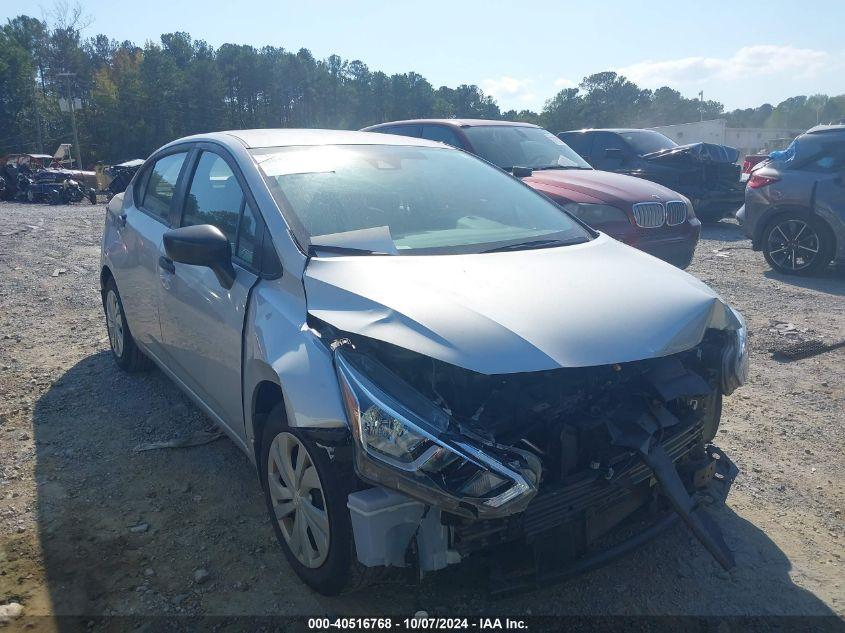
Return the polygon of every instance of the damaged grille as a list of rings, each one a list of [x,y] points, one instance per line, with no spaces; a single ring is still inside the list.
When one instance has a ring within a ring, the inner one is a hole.
[[[647,480],[651,475],[651,470],[640,460],[632,459],[608,480],[594,472],[586,473],[575,482],[555,486],[545,490],[532,501],[523,515],[523,529],[526,536],[536,535],[551,527],[579,518],[580,514],[589,508],[598,511],[605,507],[621,501],[631,493],[631,489]],[[698,423],[678,432],[663,443],[664,448],[673,461],[677,461],[702,444],[702,426]]]
[[[632,207],[635,219],[637,225],[643,228],[656,228],[662,226],[666,219],[666,211],[663,204],[659,202],[645,202],[636,204]]]

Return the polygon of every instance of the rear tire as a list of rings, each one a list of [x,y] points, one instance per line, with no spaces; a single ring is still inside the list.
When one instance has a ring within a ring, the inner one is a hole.
[[[107,327],[112,354],[118,366],[123,370],[130,373],[144,370],[150,368],[152,364],[148,357],[137,347],[128,325],[120,296],[114,278],[109,278],[103,291],[103,302],[106,315]]]
[[[811,275],[816,274],[828,265],[833,257],[834,243],[827,225],[813,216],[790,212],[775,216],[764,229],[762,236],[762,248],[765,259],[774,270],[782,274],[801,275]]]
[[[284,408],[280,403],[270,413],[261,438],[260,472],[268,514],[278,541],[291,567],[304,582],[319,593],[329,596],[339,594],[351,584],[354,554],[351,521],[346,503],[352,477],[345,473],[329,458],[326,450],[319,447],[300,430],[286,426]]]

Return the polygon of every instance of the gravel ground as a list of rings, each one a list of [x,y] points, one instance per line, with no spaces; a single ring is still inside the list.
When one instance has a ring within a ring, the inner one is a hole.
[[[722,572],[681,525],[631,555],[577,579],[502,598],[488,597],[485,566],[473,562],[427,577],[418,585],[389,584],[367,593],[331,599],[315,595],[295,578],[274,541],[253,468],[228,439],[193,448],[134,453],[136,445],[210,428],[211,424],[158,370],[131,376],[121,373],[110,358],[98,291],[98,248],[103,218],[102,206],[43,206],[0,203],[0,606],[15,601],[24,607],[19,624],[37,615],[222,614],[278,614],[409,615],[422,608],[432,614],[687,614],[700,615],[845,614],[843,561],[845,349],[790,363],[773,361],[770,351],[791,341],[814,338],[837,340],[845,337],[845,274],[834,269],[813,280],[774,275],[730,221],[706,228],[690,271],[722,293],[748,319],[753,357],[750,383],[726,400],[718,442],[742,470],[726,506],[715,514],[739,563],[731,573]]]

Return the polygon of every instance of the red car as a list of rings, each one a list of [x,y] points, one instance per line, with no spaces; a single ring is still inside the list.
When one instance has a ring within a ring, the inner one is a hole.
[[[701,224],[694,214],[689,200],[680,194],[653,182],[621,174],[595,170],[565,143],[543,128],[527,123],[464,119],[426,119],[391,122],[368,127],[364,131],[394,134],[440,141],[472,153],[521,178],[528,185],[552,199],[567,211],[589,225],[619,240],[685,269],[691,261],[699,238]]]

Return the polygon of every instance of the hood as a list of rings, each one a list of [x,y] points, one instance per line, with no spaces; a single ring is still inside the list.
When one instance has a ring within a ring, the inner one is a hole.
[[[623,208],[629,208],[631,204],[658,199],[664,201],[678,199],[678,194],[663,186],[644,179],[617,173],[595,170],[541,170],[535,172],[529,177],[523,179],[526,184],[548,195],[580,203],[604,203]]]
[[[739,151],[735,148],[728,146],[701,142],[679,146],[642,155],[643,159],[659,161],[672,160],[683,158],[699,162],[722,163],[736,163],[739,158]]]
[[[672,354],[698,345],[708,328],[737,329],[737,318],[715,292],[687,273],[603,235],[589,243],[556,248],[481,254],[430,256],[354,256],[311,258],[306,269],[304,282],[308,313],[341,330],[383,341],[480,373],[503,374],[627,362]]]

